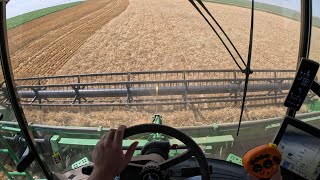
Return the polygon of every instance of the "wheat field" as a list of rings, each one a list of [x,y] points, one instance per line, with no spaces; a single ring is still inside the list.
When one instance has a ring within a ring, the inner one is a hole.
[[[228,69],[237,69],[237,67],[220,41],[203,19],[187,0],[170,0],[152,1],[148,0],[112,1],[102,1],[89,1],[79,7],[82,11],[75,11],[71,8],[50,16],[60,16],[60,21],[53,22],[48,19],[44,20],[40,18],[32,24],[44,22],[52,26],[33,26],[32,32],[44,33],[31,38],[31,32],[23,32],[24,28],[29,27],[28,23],[9,32],[9,42],[12,49],[12,58],[15,77],[59,75],[116,72],[163,70]],[[95,126],[114,127],[120,124],[130,125],[149,122],[152,115],[158,113],[162,114],[167,125],[178,126],[209,125],[214,123],[237,122],[240,112],[239,108],[227,107],[223,109],[203,111],[190,108],[186,110],[178,110],[174,112],[163,112],[158,110],[146,111],[139,109],[116,110],[108,108],[104,109],[84,108],[48,109],[28,108],[24,110],[29,122],[51,125],[74,126]],[[300,31],[300,22],[276,15],[255,10],[255,19],[252,64],[253,69],[295,69],[299,47]],[[244,60],[247,60],[250,20],[250,10],[240,7],[211,3],[206,3],[208,8],[220,23],[238,49]],[[282,116],[286,113],[284,107],[272,107],[246,108],[244,120],[252,120]],[[313,40],[311,56],[315,59],[320,59],[319,42]],[[313,37],[320,39],[320,28],[314,28]],[[83,25],[87,20],[92,27]],[[59,51],[52,49],[51,45],[58,47]],[[56,37],[61,30],[62,38]],[[88,16],[76,13],[86,12]],[[19,37],[29,37],[23,41]],[[23,46],[17,42],[25,42]],[[111,13],[100,14],[106,11]],[[89,18],[96,19],[91,22]],[[28,34],[23,36],[18,33]],[[52,42],[48,45],[44,42]],[[68,26],[63,26],[64,22]],[[85,28],[89,28],[88,33]],[[105,19],[102,23],[101,19]]]

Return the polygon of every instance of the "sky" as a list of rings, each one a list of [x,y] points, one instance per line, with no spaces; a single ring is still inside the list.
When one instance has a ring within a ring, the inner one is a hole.
[[[298,11],[300,12],[301,10],[301,5],[300,7],[301,0],[255,0],[255,2],[260,2],[264,3],[278,6],[287,8]],[[315,16],[320,17],[320,1],[318,0],[314,0],[312,1],[313,11],[313,16]]]

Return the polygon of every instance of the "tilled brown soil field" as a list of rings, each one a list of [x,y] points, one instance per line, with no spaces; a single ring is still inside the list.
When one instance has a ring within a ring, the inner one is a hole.
[[[16,78],[23,77],[41,76],[52,75],[62,67],[77,51],[86,41],[91,36],[98,30],[106,24],[112,19],[117,16],[126,9],[129,3],[128,0],[90,0],[78,5],[46,16],[32,21],[9,31],[8,35],[12,65],[14,72]]]

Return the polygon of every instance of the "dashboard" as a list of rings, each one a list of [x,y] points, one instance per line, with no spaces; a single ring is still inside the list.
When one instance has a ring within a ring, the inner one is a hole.
[[[207,158],[211,173],[211,179],[219,180],[240,180],[238,179],[244,180],[248,179],[248,177],[247,173],[243,167],[233,163],[221,160],[213,159],[208,159]],[[170,179],[181,180],[198,180],[202,179],[198,175],[200,174],[200,170],[198,167],[197,161],[193,158],[190,158],[190,159],[179,164],[171,168],[170,167],[169,173]]]

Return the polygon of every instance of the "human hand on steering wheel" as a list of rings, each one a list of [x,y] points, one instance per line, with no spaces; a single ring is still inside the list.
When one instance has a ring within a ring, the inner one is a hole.
[[[112,129],[100,139],[93,152],[93,156],[94,170],[90,176],[89,180],[98,180],[102,179],[107,180],[113,180],[116,176],[122,172],[129,163],[138,144],[138,142],[132,143],[125,154],[123,154],[122,144],[124,132],[126,127],[122,125],[116,130]]]

